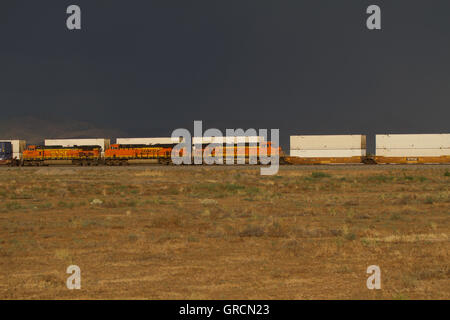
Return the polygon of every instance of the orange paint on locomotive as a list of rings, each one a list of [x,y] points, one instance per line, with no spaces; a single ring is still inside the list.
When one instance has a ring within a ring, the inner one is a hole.
[[[23,161],[34,160],[71,160],[94,159],[100,159],[101,155],[100,147],[96,148],[94,147],[90,148],[84,147],[60,147],[60,148],[40,146],[30,146],[25,150],[23,152]]]
[[[159,145],[151,146],[126,146],[118,144],[114,144],[109,147],[105,152],[105,159],[155,159],[164,158],[168,159],[171,157],[172,147],[170,146],[157,146]]]
[[[234,158],[248,158],[252,155],[261,156],[268,156],[276,155],[280,156],[282,154],[281,147],[276,148],[272,147],[272,143],[270,142],[261,143],[256,146],[249,145],[241,146],[236,145],[232,146],[223,145],[215,146],[202,146],[202,148],[194,150],[194,155],[199,156],[203,156],[205,153],[205,151],[213,157],[217,156],[226,158],[228,153],[232,153]]]

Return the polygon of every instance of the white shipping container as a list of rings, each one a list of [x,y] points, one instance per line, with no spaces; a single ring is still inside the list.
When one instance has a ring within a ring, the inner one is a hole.
[[[345,150],[352,149],[366,149],[366,135],[304,135],[300,136],[290,136],[290,150],[337,150],[341,149]]]
[[[232,136],[228,137],[193,137],[192,142],[194,144],[200,144],[221,143],[228,143],[232,144],[243,143],[259,143],[264,142],[264,137],[260,136],[241,136],[233,137],[235,136]]]
[[[429,148],[425,149],[421,148],[411,149],[396,149],[376,148],[376,156],[393,157],[433,157],[446,156],[450,156],[450,148],[445,149],[435,148]]]
[[[159,137],[157,138],[117,138],[116,140],[116,144],[132,145],[145,144],[143,145],[156,144],[164,144],[181,143],[184,139],[180,137],[174,138],[174,142],[171,137]]]
[[[25,150],[26,146],[26,141],[24,140],[0,140],[0,142],[10,142],[12,146],[13,158],[21,159],[23,151]]]
[[[438,148],[446,149],[450,148],[450,134],[388,134],[386,135],[376,135],[376,149],[382,149],[384,148],[389,149],[440,149]]]
[[[93,139],[45,139],[45,146],[61,146],[65,147],[82,146],[99,146],[102,148],[102,152],[103,152],[107,149],[109,149],[110,143],[110,139],[99,139],[95,138]]]
[[[305,158],[338,158],[359,157],[366,156],[366,149],[339,149],[337,150],[290,150],[290,156],[300,157]]]

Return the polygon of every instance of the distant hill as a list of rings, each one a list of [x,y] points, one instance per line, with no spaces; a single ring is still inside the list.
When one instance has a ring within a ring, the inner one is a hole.
[[[74,121],[62,121],[41,119],[33,117],[26,117],[22,118],[16,118],[4,120],[0,122],[0,139],[19,139],[26,140],[28,144],[39,144],[43,143],[45,139],[53,138],[54,139],[58,138],[62,139],[67,138],[113,138],[127,136],[126,132],[117,129],[103,128],[88,122]]]

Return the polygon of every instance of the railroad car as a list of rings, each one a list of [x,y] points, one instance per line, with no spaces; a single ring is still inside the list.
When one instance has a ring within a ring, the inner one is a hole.
[[[366,135],[304,135],[300,136],[290,136],[290,156],[285,158],[287,163],[296,164],[360,164],[365,162],[366,154]]]
[[[12,159],[16,161],[13,162],[18,162],[21,158],[23,151],[26,147],[26,141],[24,140],[0,140],[0,142],[10,143],[11,144],[12,152]]]
[[[17,160],[13,158],[13,150],[11,142],[0,142],[0,165],[14,165]]]
[[[450,134],[378,134],[376,137],[376,152],[375,161],[380,164],[430,164],[450,163]]]
[[[205,156],[209,155],[214,158],[219,157],[223,157],[223,162],[225,165],[226,161],[227,155],[232,154],[237,163],[244,163],[248,164],[251,156],[253,155],[257,157],[257,161],[258,165],[260,162],[259,160],[260,156],[283,156],[282,152],[281,147],[276,148],[272,146],[272,142],[261,142],[256,144],[252,144],[246,143],[241,146],[234,144],[232,147],[227,144],[202,144],[200,149],[193,149],[193,157],[203,158],[203,163],[205,163]]]
[[[141,145],[137,145],[113,144],[105,151],[104,162],[107,165],[116,165],[139,164],[151,163],[170,164],[171,162],[171,154],[173,147],[177,144],[163,144]]]
[[[101,146],[75,146],[71,147],[55,146],[39,146],[31,145],[23,152],[22,159],[22,164],[26,166],[37,166],[55,164],[71,164],[84,166],[97,165],[101,164],[102,160],[101,155]]]
[[[165,144],[182,143],[184,139],[180,137],[148,137],[144,138],[117,138],[116,140],[116,144],[129,145],[146,145]]]

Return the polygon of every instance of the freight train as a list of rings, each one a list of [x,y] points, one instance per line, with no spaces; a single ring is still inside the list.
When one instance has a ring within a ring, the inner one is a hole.
[[[429,163],[450,164],[450,134],[420,134],[418,135],[376,135],[376,155],[367,154],[366,135],[319,135],[291,136],[289,157],[279,148],[274,148],[270,141],[266,142],[260,137],[246,137],[244,147],[240,148],[237,144],[238,139],[214,141],[210,139],[193,138],[194,146],[191,151],[192,159],[207,154],[215,159],[222,158],[224,164],[230,154],[237,163],[249,163],[252,155],[259,159],[261,155],[278,156],[281,164],[384,164],[388,163],[407,164],[425,164]],[[28,166],[37,166],[57,164],[68,164],[84,166],[144,164],[150,163],[167,164],[172,164],[172,152],[178,143],[170,143],[172,138],[118,138],[116,144],[110,144],[108,139],[76,139],[46,140],[44,146],[31,145],[25,148],[25,141],[17,140],[0,140],[0,164],[15,166],[21,165]],[[187,149],[182,149],[179,153],[181,157]]]

